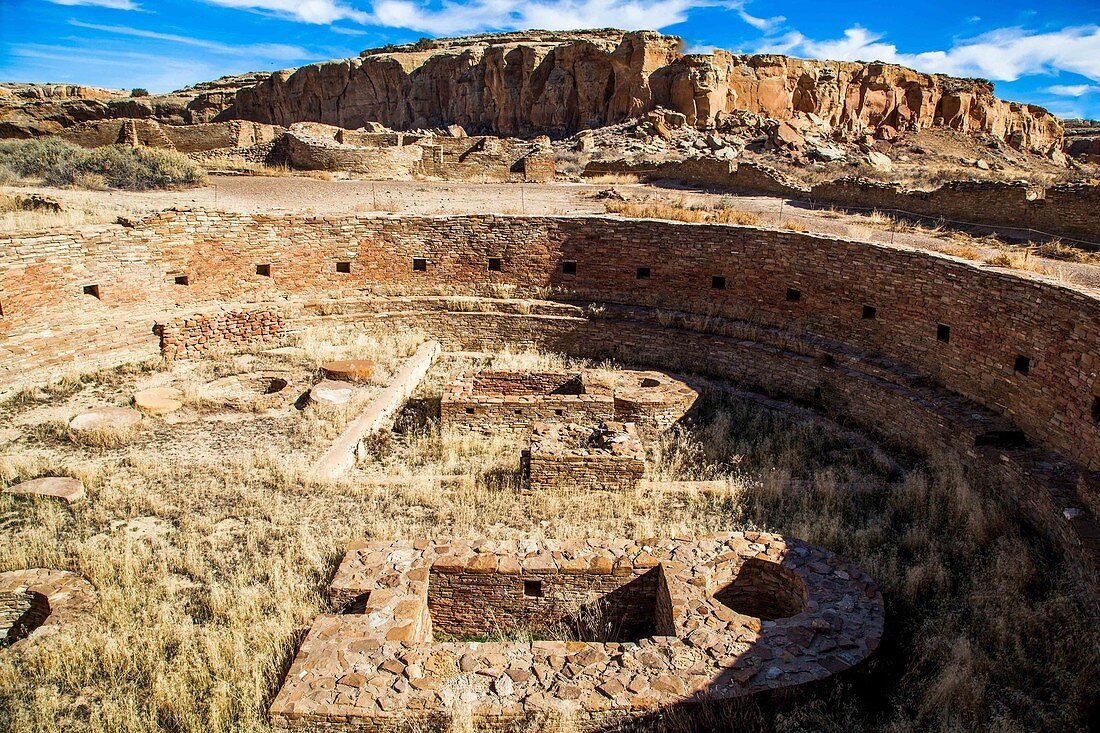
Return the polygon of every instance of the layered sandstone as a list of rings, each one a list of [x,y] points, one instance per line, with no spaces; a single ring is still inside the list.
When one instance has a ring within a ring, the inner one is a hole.
[[[229,115],[283,126],[306,119],[355,129],[372,120],[400,130],[457,123],[469,129],[505,135],[568,134],[582,128],[616,123],[661,106],[683,113],[691,124],[708,128],[733,111],[751,111],[782,121],[800,113],[812,113],[846,134],[860,134],[885,128],[913,130],[936,126],[996,136],[1019,148],[1046,153],[1061,145],[1062,123],[1041,107],[998,100],[990,82],[924,74],[894,64],[803,60],[779,55],[738,55],[718,50],[711,54],[682,55],[680,38],[649,32],[601,31],[566,33],[534,32],[476,36],[366,51],[359,57],[309,65],[294,71],[283,71],[239,92]]]

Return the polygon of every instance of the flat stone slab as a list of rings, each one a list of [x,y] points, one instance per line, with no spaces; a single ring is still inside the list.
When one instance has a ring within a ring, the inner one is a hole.
[[[147,414],[157,415],[168,414],[179,410],[182,406],[182,393],[178,389],[171,387],[155,387],[135,392],[133,399],[134,406],[140,411]]]
[[[349,382],[326,379],[318,383],[311,388],[309,394],[310,402],[323,407],[336,407],[346,405],[351,402],[357,389],[355,385]]]
[[[68,503],[74,503],[86,497],[84,483],[78,479],[67,477],[43,477],[37,479],[29,480],[7,487],[5,493],[16,495],[49,497],[60,499]]]
[[[79,435],[87,437],[96,437],[112,439],[124,439],[132,436],[138,429],[142,420],[142,414],[138,411],[131,408],[119,407],[101,407],[81,413],[72,418],[69,423],[69,428]]]
[[[359,382],[369,380],[375,372],[376,367],[373,361],[362,359],[328,361],[321,365],[321,371],[327,379],[340,381]]]

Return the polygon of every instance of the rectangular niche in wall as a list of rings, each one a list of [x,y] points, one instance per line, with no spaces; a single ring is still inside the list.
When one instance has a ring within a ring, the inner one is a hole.
[[[795,288],[788,288],[786,292],[786,300],[790,302],[797,302],[801,300],[802,294],[800,290]]]
[[[864,305],[862,309],[862,313],[861,317],[865,320],[875,320],[877,317],[877,307],[869,305]]]
[[[189,275],[178,275],[173,278],[174,284],[180,286],[189,286]]]
[[[270,264],[257,264],[255,270],[255,271],[258,276],[269,277],[271,276],[271,268]]]
[[[726,276],[712,276],[711,281],[711,285],[712,289],[726,290],[727,286]]]
[[[427,268],[427,262],[426,258],[418,258],[413,258],[413,271],[420,272],[426,272]]]
[[[1030,372],[1030,358],[1023,355],[1017,355],[1015,358],[1014,367],[1014,371],[1019,374],[1026,375]]]
[[[1091,411],[1091,417],[1095,423],[1100,424],[1100,395],[1098,395],[1093,397]]]
[[[527,597],[543,597],[544,593],[541,580],[523,580],[523,595]]]
[[[562,262],[562,273],[568,275],[575,275],[577,272],[577,262],[572,260],[567,260]]]
[[[487,267],[488,271],[499,272],[503,271],[502,262],[502,258],[498,257],[489,257],[487,263]]]
[[[342,274],[351,274],[351,261],[341,261],[336,263],[336,272]]]
[[[638,267],[636,271],[636,278],[640,280],[645,279],[651,279],[651,268],[647,267]]]
[[[97,299],[101,298],[99,286],[96,284],[92,285],[85,285],[83,288],[83,294],[92,296]]]
[[[938,341],[946,343],[950,342],[951,334],[951,327],[944,324],[938,324],[936,337]]]

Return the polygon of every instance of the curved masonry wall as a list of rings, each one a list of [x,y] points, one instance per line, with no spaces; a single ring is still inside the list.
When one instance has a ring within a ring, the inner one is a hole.
[[[814,400],[905,445],[944,445],[981,459],[988,450],[1004,454],[1020,428],[1037,444],[1062,454],[1094,472],[1100,469],[1100,296],[1032,276],[986,268],[943,255],[786,231],[593,217],[356,217],[250,216],[201,211],[168,211],[131,227],[93,227],[71,233],[0,239],[0,384],[14,385],[43,367],[106,349],[114,359],[136,345],[146,352],[157,343],[149,326],[218,302],[276,302],[272,311],[292,320],[309,298],[362,298],[365,293],[510,293],[606,303],[599,318],[551,318],[535,321],[539,341],[575,341],[573,350],[607,350],[634,362],[694,369],[794,398]],[[991,454],[983,463],[1023,484],[1040,482],[1050,490],[1020,496],[1049,531],[1072,546],[1100,549],[1088,513],[1068,521],[1060,515],[1069,502],[1097,514],[1096,477],[1083,477],[1057,455],[1016,447],[1043,457],[1041,463],[1005,461]]]

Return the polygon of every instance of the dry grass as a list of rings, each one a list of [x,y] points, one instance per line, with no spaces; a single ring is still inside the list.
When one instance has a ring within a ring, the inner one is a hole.
[[[86,202],[80,205],[66,205],[59,211],[30,207],[26,206],[24,196],[7,193],[0,193],[0,232],[11,233],[41,230],[60,227],[73,228],[88,224],[107,223],[115,218],[101,206],[91,202]]]
[[[784,229],[796,232],[802,232],[802,233],[810,231],[810,227],[805,222],[794,219],[788,219],[782,224]]]
[[[1057,553],[1024,532],[998,502],[999,492],[946,457],[905,464],[897,474],[820,428],[740,401],[708,399],[695,423],[666,436],[651,449],[654,476],[727,481],[726,493],[529,494],[518,487],[518,455],[514,442],[451,436],[439,429],[430,398],[450,375],[475,363],[505,368],[575,368],[583,363],[560,356],[523,351],[437,362],[423,391],[389,434],[379,436],[344,483],[318,486],[302,479],[322,438],[310,438],[310,413],[245,417],[236,422],[167,423],[153,419],[135,445],[107,451],[36,438],[32,432],[0,450],[0,481],[10,482],[56,472],[84,479],[90,499],[77,507],[0,495],[0,569],[43,566],[76,570],[94,582],[102,601],[84,625],[64,629],[47,643],[0,655],[0,729],[17,733],[52,731],[269,732],[264,712],[307,625],[326,605],[323,593],[347,538],[661,536],[756,528],[791,534],[847,555],[883,585],[890,630],[877,657],[840,682],[807,692],[798,705],[777,715],[750,709],[744,730],[841,731],[1079,730],[1078,710],[1097,690],[1097,630],[1082,624],[1069,577]],[[316,359],[373,348],[381,363],[396,362],[414,338],[363,340],[352,332],[304,337],[293,363],[306,370]],[[101,386],[126,395],[142,380],[169,376],[144,367],[107,372],[50,388],[62,400]],[[1,408],[10,424],[19,424],[52,404],[31,391]],[[683,730],[731,729],[728,719],[679,719]],[[419,477],[438,472],[470,473],[470,478],[450,485]],[[369,476],[410,475],[408,483],[372,485]],[[470,717],[456,714],[450,728],[474,730]],[[198,449],[204,439],[217,450]],[[806,483],[790,491],[792,478]]]
[[[1004,249],[983,260],[985,264],[993,266],[1035,272],[1044,272],[1042,265],[1031,257],[1030,250],[1026,249],[1022,251]]]
[[[754,225],[760,224],[760,217],[754,213],[720,206],[715,208],[699,207],[690,208],[680,203],[652,202],[626,202],[610,201],[605,204],[608,212],[629,218],[648,218],[697,223],[712,223]]]
[[[227,172],[248,175],[267,177],[302,177],[325,181],[331,181],[336,179],[331,171],[311,171],[294,169],[286,164],[269,164],[230,159],[223,159],[209,162],[204,164],[207,170],[211,172]]]
[[[1100,263],[1100,252],[1089,251],[1081,248],[1066,244],[1059,240],[1054,240],[1038,245],[1037,254],[1041,257],[1075,263]]]
[[[598,185],[617,185],[636,184],[641,181],[640,177],[634,174],[616,173],[610,173],[585,177],[583,182]]]

